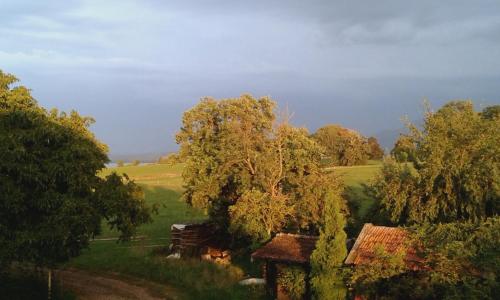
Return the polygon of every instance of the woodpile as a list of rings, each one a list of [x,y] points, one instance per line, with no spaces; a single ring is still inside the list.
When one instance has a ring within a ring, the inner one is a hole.
[[[231,262],[231,256],[229,250],[225,250],[210,246],[208,246],[204,254],[201,255],[201,259],[217,263],[223,265],[229,265]]]
[[[212,223],[204,222],[206,223],[190,224],[173,224],[171,227],[171,253],[178,253],[182,256],[199,256],[204,248],[211,242],[213,241],[215,233],[215,227]]]

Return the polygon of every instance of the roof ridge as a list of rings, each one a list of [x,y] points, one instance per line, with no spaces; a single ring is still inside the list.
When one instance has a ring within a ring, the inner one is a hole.
[[[359,247],[361,243],[361,241],[364,237],[366,233],[369,229],[370,228],[374,226],[372,223],[365,223],[354,244],[352,248],[344,262],[347,264],[350,264],[354,262],[355,257],[357,254],[357,250]]]
[[[403,229],[403,230],[405,229],[399,226],[390,226],[378,225],[374,225],[370,223],[366,223],[369,224],[373,227],[385,228],[394,229]]]

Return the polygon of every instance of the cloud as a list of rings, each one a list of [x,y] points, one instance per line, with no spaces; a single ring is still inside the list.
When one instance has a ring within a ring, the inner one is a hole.
[[[423,97],[435,99],[440,103],[452,97],[471,97],[487,103],[498,101],[500,94],[493,83],[500,77],[500,4],[497,0],[426,0],[418,1],[382,0],[377,2],[332,0],[245,1],[213,0],[198,1],[124,0],[99,1],[95,0],[44,1],[4,0],[0,12],[0,68],[18,75],[44,105],[78,109],[97,118],[96,132],[118,152],[139,151],[146,143],[149,151],[174,147],[171,137],[178,126],[182,111],[195,103],[201,96],[228,97],[250,92],[256,95],[270,95],[296,111],[297,123],[314,128],[323,123],[340,122],[371,133],[396,126],[405,111],[415,111]]]

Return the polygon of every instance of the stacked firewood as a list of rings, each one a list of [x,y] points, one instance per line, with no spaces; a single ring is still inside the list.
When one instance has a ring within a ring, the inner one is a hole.
[[[201,255],[201,259],[217,263],[223,265],[229,265],[231,261],[231,257],[230,252],[228,249],[224,250],[219,248],[208,246],[205,253]]]
[[[201,249],[207,245],[214,237],[214,226],[209,223],[202,223],[198,224],[176,224],[172,225],[171,230],[171,253],[178,253],[182,256],[195,256],[199,255]]]

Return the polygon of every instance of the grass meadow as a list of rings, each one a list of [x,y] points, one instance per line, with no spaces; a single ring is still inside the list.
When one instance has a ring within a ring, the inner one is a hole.
[[[119,234],[104,227],[102,234],[93,241],[89,249],[84,251],[82,255],[70,261],[66,266],[97,272],[112,272],[141,278],[164,284],[169,287],[168,292],[173,298],[188,299],[261,299],[265,296],[263,288],[242,287],[237,283],[250,272],[255,274],[255,268],[249,268],[249,262],[244,261],[228,267],[221,266],[195,259],[191,260],[167,260],[164,255],[155,255],[170,244],[170,228],[171,224],[205,219],[204,213],[189,206],[181,200],[182,186],[182,165],[149,164],[137,166],[127,166],[107,169],[103,172],[103,176],[111,172],[125,173],[144,188],[146,201],[151,204],[157,203],[159,207],[158,215],[154,215],[152,223],[141,226],[138,230],[135,239],[126,243],[118,243],[115,239]],[[355,204],[350,206],[357,208],[353,213],[354,220],[361,221],[373,203],[363,192],[362,184],[368,183],[373,177],[381,165],[372,163],[368,165],[351,167],[338,167],[333,170],[342,177],[347,187],[346,194]]]
[[[378,161],[370,161],[365,165],[346,167],[335,167],[334,172],[343,178],[345,189],[344,196],[348,201],[350,209],[350,213],[347,231],[349,237],[355,237],[361,229],[363,224],[367,221],[370,210],[374,204],[374,200],[364,192],[364,185],[368,185],[373,180],[380,169],[382,163]]]

